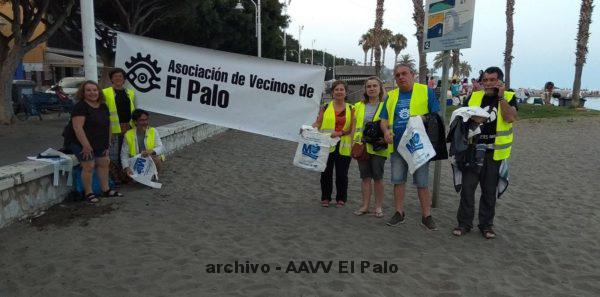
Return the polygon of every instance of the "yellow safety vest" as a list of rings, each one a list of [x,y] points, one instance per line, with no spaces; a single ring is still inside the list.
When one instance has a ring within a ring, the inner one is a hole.
[[[428,100],[428,89],[427,85],[416,83],[414,83],[411,97],[409,107],[410,116],[420,116],[429,113]],[[395,114],[395,110],[399,97],[400,93],[398,88],[388,91],[388,96],[387,103],[386,107],[388,115],[388,128],[392,130],[394,119]],[[393,143],[388,145],[388,153],[392,153],[394,150]]]
[[[102,90],[110,113],[110,119],[111,131],[113,134],[117,134],[121,133],[120,125],[115,99],[115,93],[113,88],[109,87]],[[134,102],[135,100],[134,89],[126,89],[127,96],[130,100],[130,108],[132,113],[135,109]],[[134,122],[130,120],[130,126],[134,128]]]
[[[332,101],[328,106],[324,112],[321,126],[319,130],[323,133],[333,133],[335,130],[335,122],[336,116]],[[339,154],[345,156],[351,156],[351,149],[352,139],[350,134],[341,136],[339,147]],[[342,131],[349,131],[351,124],[351,105],[347,103],[345,105],[345,110],[346,120]],[[336,146],[330,146],[330,153],[335,151]]]
[[[136,128],[134,128],[129,130],[125,133],[124,138],[129,148],[129,158],[139,154],[138,147],[136,140],[137,135],[136,134]],[[151,150],[155,148],[155,139],[156,131],[154,127],[150,127],[146,130],[145,141],[145,146],[146,150]],[[164,161],[165,158],[164,155],[160,155],[160,158]]]
[[[506,159],[510,156],[513,139],[513,131],[512,124],[505,121],[502,116],[501,107],[498,103],[497,114],[496,135],[495,139],[494,148],[494,154],[493,158],[498,161]],[[472,93],[471,97],[468,104],[471,107],[481,107],[482,100],[484,96],[484,91],[478,91]],[[504,92],[503,96],[509,103],[514,97],[514,92]]]
[[[365,121],[366,104],[361,101],[354,105],[355,112],[356,126],[356,130],[354,136],[354,142],[361,143],[363,134],[363,128]],[[373,154],[385,157],[389,157],[389,151],[386,149],[378,151],[374,151],[372,144],[367,143],[366,146],[368,154]],[[373,121],[377,121],[381,118],[379,116],[383,107],[383,103],[379,103],[377,110],[374,117],[373,116]]]

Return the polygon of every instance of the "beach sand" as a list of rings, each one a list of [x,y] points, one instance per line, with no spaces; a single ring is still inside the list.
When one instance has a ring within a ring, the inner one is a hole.
[[[512,158],[510,187],[497,204],[495,226],[498,238],[487,241],[476,231],[458,239],[452,235],[459,198],[453,188],[450,167],[444,161],[439,206],[433,211],[439,230],[431,233],[419,226],[420,214],[415,188],[408,187],[406,201],[407,221],[399,227],[385,227],[385,222],[393,213],[388,161],[386,169],[385,219],[351,214],[360,204],[360,183],[355,160],[350,167],[349,203],[343,208],[320,208],[319,174],[294,167],[291,163],[296,147],[294,143],[231,130],[184,149],[169,158],[167,170],[161,177],[163,190],[152,190],[137,186],[124,187],[125,198],[106,199],[98,213],[83,211],[75,218],[62,217],[55,226],[50,219],[35,225],[27,222],[17,223],[0,230],[0,296],[600,296],[600,182],[600,118],[555,119],[522,121],[516,124]],[[269,265],[270,273],[207,273],[211,264],[231,264],[235,261]],[[387,263],[397,265],[397,273],[376,273],[370,269],[362,273],[357,265],[355,273],[340,273],[339,261],[369,261],[371,265]],[[334,261],[330,273],[284,273],[290,262],[310,261]]]

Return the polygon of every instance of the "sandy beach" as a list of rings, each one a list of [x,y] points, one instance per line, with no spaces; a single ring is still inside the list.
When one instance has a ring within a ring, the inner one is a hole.
[[[392,214],[392,189],[389,183],[389,161],[386,168],[385,219],[351,214],[360,204],[360,183],[357,164],[354,160],[350,169],[349,203],[343,208],[322,208],[319,203],[319,174],[294,167],[292,161],[296,143],[231,130],[184,149],[169,158],[166,171],[161,177],[163,189],[153,190],[137,186],[124,187],[125,198],[104,200],[101,205],[75,215],[67,211],[52,220],[53,211],[31,223],[21,222],[0,230],[0,296],[495,296],[600,296],[600,182],[600,117],[520,121],[516,125],[512,158],[510,188],[497,204],[495,224],[497,239],[486,240],[476,231],[458,239],[452,235],[459,198],[453,188],[449,163],[443,162],[440,205],[433,211],[439,230],[431,233],[419,226],[420,216],[416,191],[409,186],[406,200],[407,222],[399,227],[385,227],[385,222]],[[270,268],[269,272],[209,273],[210,267],[236,262]],[[305,261],[333,263],[330,272],[287,272],[291,261],[296,269]],[[397,266],[398,272],[375,273],[375,264]],[[354,273],[342,273],[350,264],[355,263]],[[368,261],[370,266],[364,272],[360,270],[361,261]],[[62,208],[83,209],[82,204],[69,204]]]

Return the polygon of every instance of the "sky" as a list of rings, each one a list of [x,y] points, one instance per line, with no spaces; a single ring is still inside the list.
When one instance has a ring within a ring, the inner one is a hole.
[[[581,0],[516,0],[514,22],[515,27],[511,87],[542,88],[545,82],[553,81],[558,88],[572,88],[575,69],[575,50]],[[311,49],[314,40],[314,48],[362,62],[364,58],[364,53],[358,43],[361,35],[374,26],[376,0],[292,0],[289,6],[290,25],[286,32],[298,38],[300,24],[304,26],[300,37],[301,47]],[[471,48],[462,50],[461,59],[469,62],[475,72],[493,65],[503,67],[506,29],[505,0],[477,0],[475,7],[474,28]],[[386,0],[383,27],[404,35],[408,40],[406,49],[399,54],[409,54],[418,62],[417,45],[414,22],[412,18],[413,9],[412,0]],[[600,90],[600,8],[596,7],[593,12],[587,58],[582,77],[582,89]],[[385,58],[385,66],[392,69],[394,57],[393,50],[388,48]],[[430,52],[427,56],[429,69],[436,54]],[[436,75],[441,75],[440,69]]]

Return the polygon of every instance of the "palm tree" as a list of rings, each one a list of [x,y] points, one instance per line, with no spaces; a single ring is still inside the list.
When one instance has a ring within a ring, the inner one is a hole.
[[[593,9],[593,0],[582,0],[580,12],[579,26],[577,38],[576,52],[575,75],[573,86],[572,103],[571,101],[572,107],[579,107],[579,100],[581,84],[581,79],[583,67],[586,61],[586,57],[588,50],[587,46],[589,38],[589,27],[592,21],[591,17]]]
[[[359,45],[361,45],[364,52],[364,63],[363,65],[367,66],[367,56],[368,52],[372,47],[372,36],[369,31],[361,36],[361,38],[359,41]]]
[[[375,48],[379,46],[377,41],[375,37],[376,36],[374,27],[373,29],[372,27],[368,32],[371,38],[371,42],[370,43],[371,47],[371,51],[370,58],[369,66],[373,66],[374,56]]]
[[[424,20],[425,16],[424,9],[423,0],[413,0],[414,11],[413,16],[417,30],[415,35],[417,38],[419,57],[419,67],[418,71],[419,75],[419,82],[425,84],[426,84],[427,67],[426,54],[423,47],[424,25]]]
[[[399,33],[392,36],[391,41],[390,47],[394,50],[395,55],[394,66],[398,63],[398,55],[399,55],[401,51],[405,49],[407,45],[407,40],[405,36]]]
[[[459,71],[460,59],[460,49],[454,49],[450,52],[452,53],[451,59],[452,57],[452,77],[456,77],[460,75]]]
[[[401,56],[399,61],[397,62],[400,64],[402,64],[407,65],[411,67],[411,69],[415,69],[415,60],[408,54],[406,54]]]
[[[472,71],[472,67],[471,66],[468,62],[464,61],[459,63],[459,71],[458,73],[460,77],[469,77]]]
[[[438,52],[434,58],[433,67],[436,70],[443,68],[443,52]]]
[[[377,0],[376,11],[376,16],[374,29],[375,43],[375,75],[379,77],[380,73],[381,65],[381,58],[382,36],[383,14],[384,10],[383,8],[384,4],[384,0]]]
[[[387,29],[383,29],[381,35],[380,45],[381,45],[383,53],[382,60],[382,65],[386,66],[385,65],[385,60],[386,50],[392,41],[393,32],[391,30]]]
[[[512,57],[514,30],[513,19],[515,0],[507,0],[506,13],[507,30],[506,31],[506,42],[504,56],[505,80],[506,89],[510,88],[510,74],[513,55]]]

